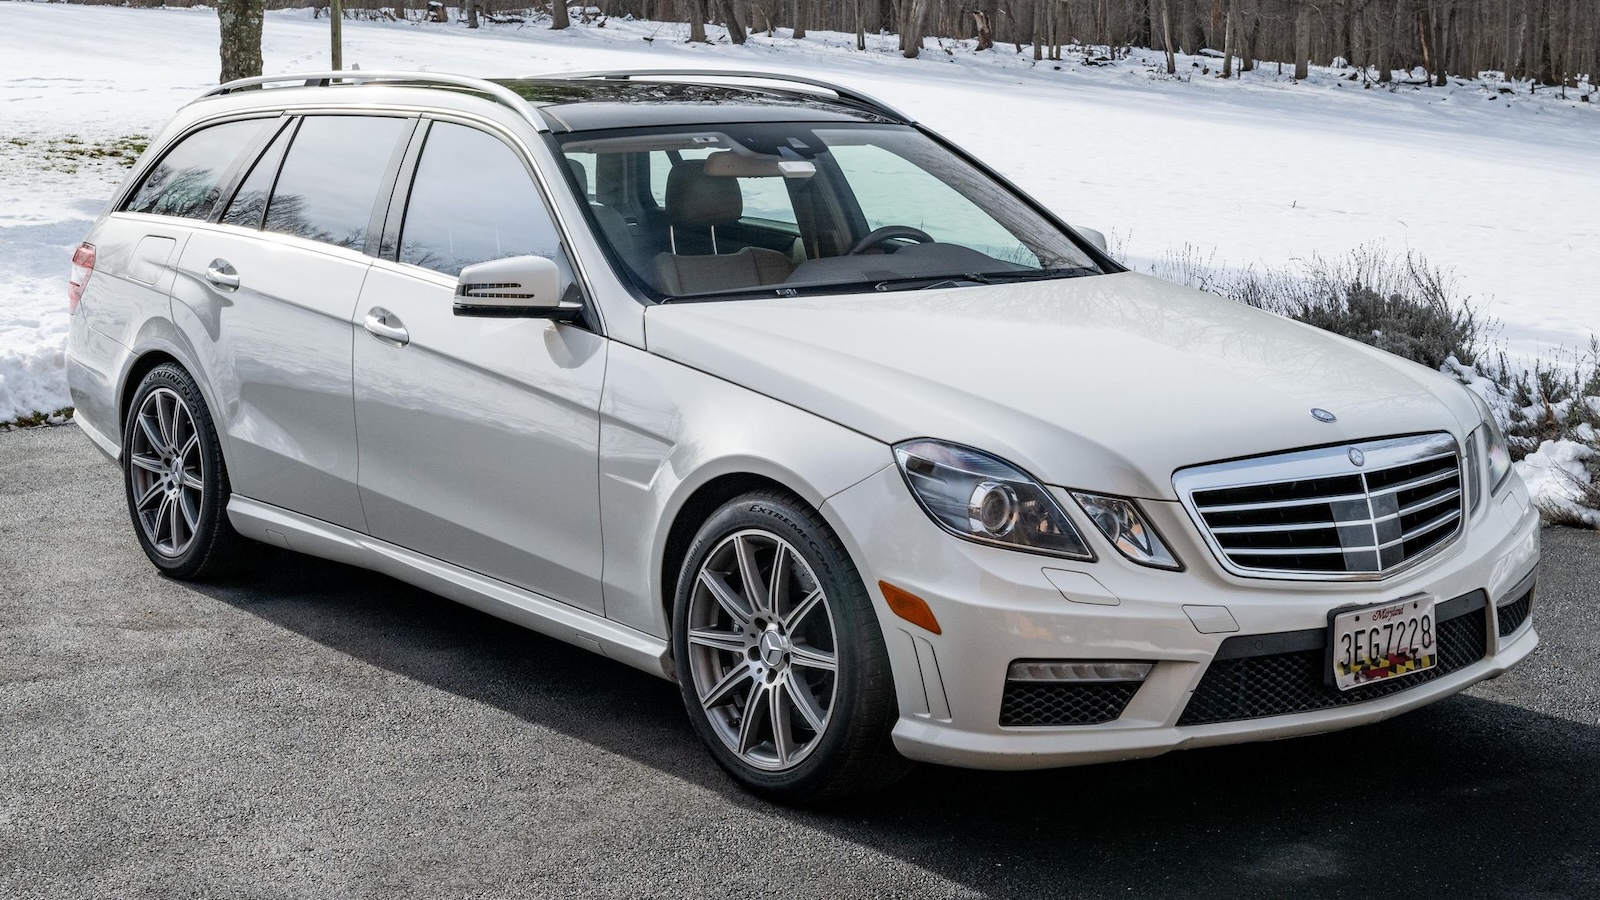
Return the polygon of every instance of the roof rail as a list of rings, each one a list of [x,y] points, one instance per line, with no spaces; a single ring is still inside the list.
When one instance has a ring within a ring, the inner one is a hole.
[[[801,85],[831,92],[840,100],[860,105],[906,124],[915,124],[912,118],[867,94],[823,80],[780,73],[742,70],[695,69],[669,69],[655,70],[642,69],[638,70],[592,71],[546,73],[527,77],[540,79],[657,80],[676,80],[692,82],[710,78],[748,79]]]
[[[200,99],[225,95],[250,87],[327,87],[337,82],[356,84],[372,82],[467,88],[487,95],[516,112],[540,131],[548,131],[548,125],[536,115],[522,97],[504,86],[485,79],[457,75],[422,72],[348,70],[251,77],[223,83],[201,95]]]

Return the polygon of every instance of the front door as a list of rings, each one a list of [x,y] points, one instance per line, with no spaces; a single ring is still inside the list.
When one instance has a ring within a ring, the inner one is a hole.
[[[466,264],[530,253],[554,258],[571,281],[554,223],[519,153],[495,135],[465,125],[435,120],[426,135],[411,184],[394,260],[380,260],[370,269],[356,309],[354,367],[361,496],[373,536],[590,611],[602,614],[598,473],[598,410],[608,342],[582,327],[536,319],[466,318],[451,313],[456,277]]]

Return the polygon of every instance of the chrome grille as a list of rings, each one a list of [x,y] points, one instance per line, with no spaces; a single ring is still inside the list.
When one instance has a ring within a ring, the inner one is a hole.
[[[1312,579],[1383,578],[1444,546],[1460,531],[1464,509],[1460,460],[1455,440],[1446,433],[1349,444],[1186,469],[1174,476],[1174,486],[1224,565],[1237,574]]]

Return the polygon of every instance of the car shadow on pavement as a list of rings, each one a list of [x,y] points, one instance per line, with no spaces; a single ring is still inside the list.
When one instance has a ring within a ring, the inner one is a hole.
[[[804,825],[913,864],[987,895],[1022,898],[1073,896],[1183,897],[1404,895],[1522,897],[1600,897],[1600,728],[1464,695],[1371,727],[1286,741],[1180,752],[1149,760],[1041,772],[993,773],[924,766],[888,791],[833,806],[797,810],[774,806],[744,793],[717,768],[689,728],[674,685],[372,573],[305,557],[285,556],[268,574],[247,583],[202,586],[203,593],[354,658],[532,722],[711,790],[744,808]]]

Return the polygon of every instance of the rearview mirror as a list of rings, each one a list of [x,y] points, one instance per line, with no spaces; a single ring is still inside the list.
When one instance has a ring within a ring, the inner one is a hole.
[[[1086,239],[1104,253],[1108,252],[1106,236],[1101,232],[1095,229],[1079,226],[1073,226],[1073,230]]]
[[[510,318],[547,318],[565,321],[576,318],[582,308],[580,304],[562,304],[561,299],[561,280],[558,266],[548,257],[526,255],[478,263],[465,267],[460,274],[453,307],[454,314],[460,316]]]

